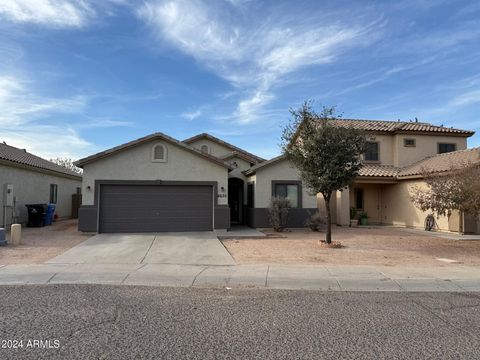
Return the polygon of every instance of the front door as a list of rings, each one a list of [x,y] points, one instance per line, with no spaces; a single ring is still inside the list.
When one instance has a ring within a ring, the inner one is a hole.
[[[236,178],[230,178],[228,184],[228,201],[230,209],[230,220],[232,224],[241,224],[243,221],[243,184],[244,184],[243,180]]]

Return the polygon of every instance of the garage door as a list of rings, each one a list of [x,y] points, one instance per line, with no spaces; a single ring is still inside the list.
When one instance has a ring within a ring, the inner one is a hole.
[[[102,185],[100,189],[100,232],[104,233],[121,232],[155,232],[178,231],[212,231],[213,217],[213,190],[212,186],[134,185]]]

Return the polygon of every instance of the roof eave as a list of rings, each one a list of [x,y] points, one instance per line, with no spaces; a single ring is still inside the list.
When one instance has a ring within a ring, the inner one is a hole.
[[[205,154],[194,148],[182,142],[168,136],[162,133],[155,133],[126,143],[112,148],[104,151],[76,161],[74,162],[75,166],[82,168],[86,165],[93,162],[100,160],[120,151],[126,150],[133,147],[146,142],[154,140],[159,139],[169,142],[174,145],[176,145],[196,155],[226,168],[230,170],[234,170],[233,166],[218,158],[213,156],[214,155]]]

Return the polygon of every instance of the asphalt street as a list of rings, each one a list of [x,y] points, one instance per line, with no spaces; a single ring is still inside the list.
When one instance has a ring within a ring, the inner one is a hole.
[[[480,359],[480,293],[325,292],[281,290],[170,288],[130,286],[74,285],[0,286],[0,359],[160,359],[164,358],[219,359],[421,359]],[[16,340],[17,349],[10,349]]]

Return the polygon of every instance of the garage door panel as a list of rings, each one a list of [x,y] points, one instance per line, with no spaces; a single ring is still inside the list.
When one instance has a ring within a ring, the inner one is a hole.
[[[169,231],[201,231],[212,230],[213,216],[213,186],[155,186],[141,185],[102,185],[100,192],[100,232],[146,232]]]

